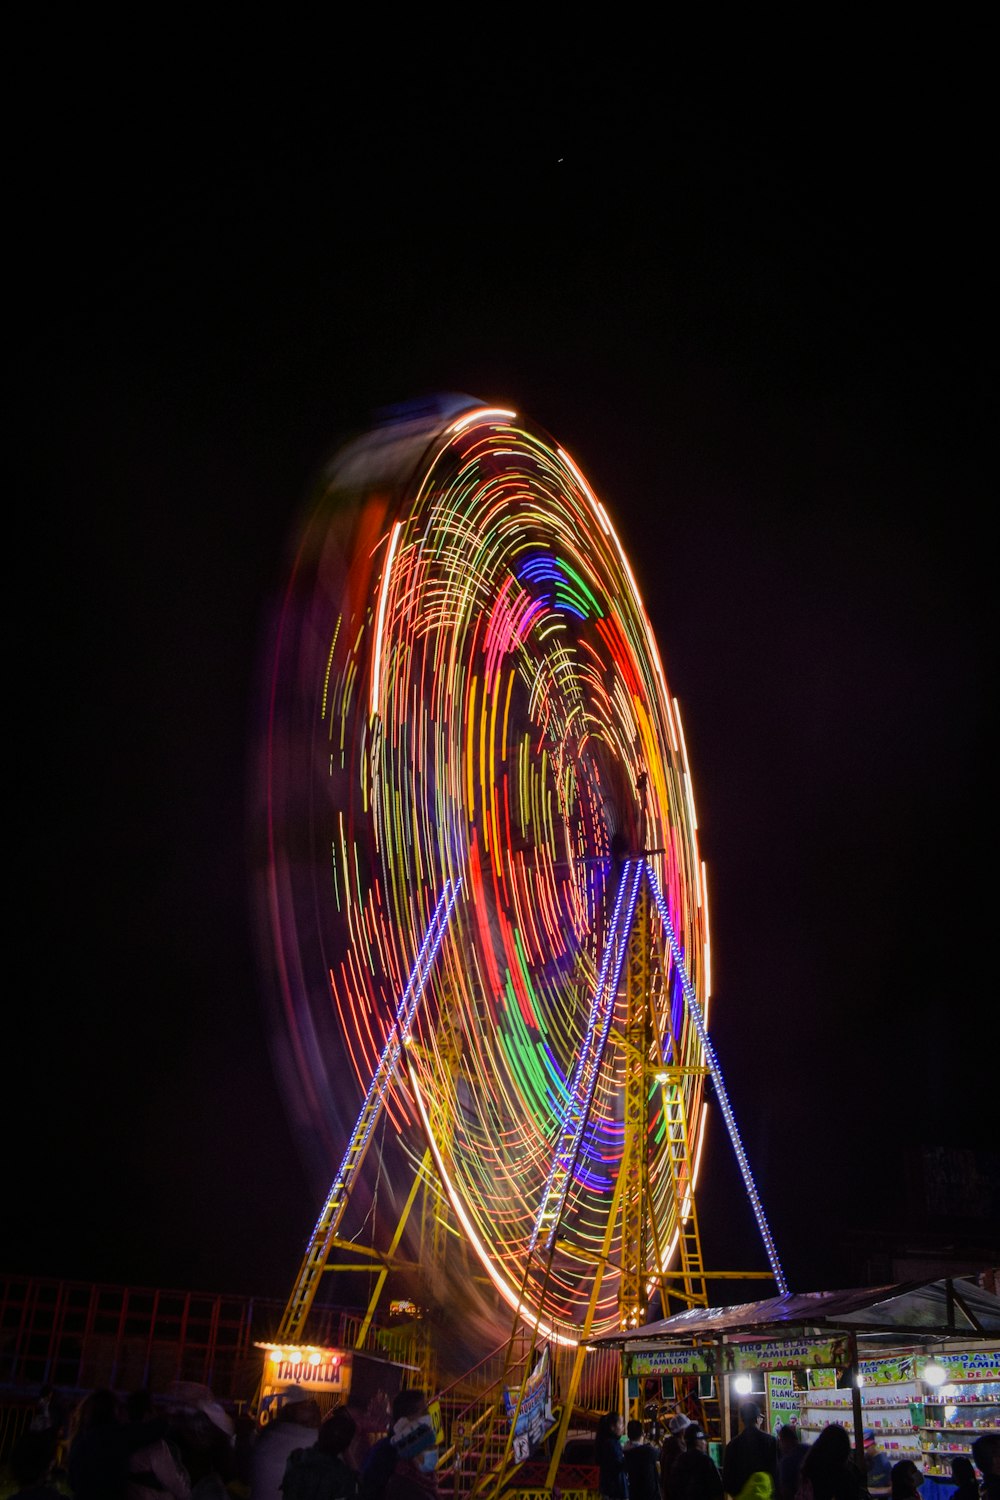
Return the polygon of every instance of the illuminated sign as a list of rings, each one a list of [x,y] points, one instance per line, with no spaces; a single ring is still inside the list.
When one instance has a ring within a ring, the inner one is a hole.
[[[262,1389],[262,1408],[266,1397],[271,1398],[267,1405],[272,1417],[281,1404],[284,1391],[296,1385],[310,1394],[323,1392],[345,1396],[350,1392],[352,1364],[350,1353],[339,1349],[310,1346],[257,1344],[265,1353],[265,1365]]]

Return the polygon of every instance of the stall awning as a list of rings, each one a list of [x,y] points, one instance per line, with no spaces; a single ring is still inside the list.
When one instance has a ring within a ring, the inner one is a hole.
[[[694,1308],[636,1329],[607,1334],[591,1341],[591,1347],[630,1346],[727,1335],[771,1337],[805,1329],[938,1338],[971,1336],[978,1338],[1000,1337],[1000,1299],[967,1278],[942,1278],[935,1281],[806,1293],[789,1293],[755,1302],[716,1308]]]

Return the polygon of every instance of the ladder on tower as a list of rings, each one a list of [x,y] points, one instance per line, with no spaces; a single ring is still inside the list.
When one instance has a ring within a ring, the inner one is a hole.
[[[365,1158],[374,1129],[395,1076],[397,1065],[446,929],[462,880],[446,881],[432,915],[409,980],[397,1009],[395,1019],[336,1175],[312,1233],[303,1260],[275,1337],[278,1342],[294,1343],[300,1340],[353,1188]]]

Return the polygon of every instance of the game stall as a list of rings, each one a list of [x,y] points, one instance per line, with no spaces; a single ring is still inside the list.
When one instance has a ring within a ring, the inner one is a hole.
[[[695,1370],[711,1378],[719,1408],[722,1443],[735,1431],[734,1414],[742,1400],[755,1399],[772,1434],[785,1424],[795,1425],[808,1444],[831,1422],[850,1430],[856,1452],[863,1452],[865,1428],[893,1463],[911,1457],[923,1472],[922,1500],[949,1500],[954,1490],[949,1461],[960,1453],[968,1456],[979,1433],[1000,1432],[1000,1298],[970,1278],[944,1278],[931,1282],[814,1293],[788,1293],[759,1302],[720,1308],[695,1308],[656,1323],[596,1340],[593,1345],[622,1347],[623,1375],[630,1380],[659,1376],[664,1382]]]

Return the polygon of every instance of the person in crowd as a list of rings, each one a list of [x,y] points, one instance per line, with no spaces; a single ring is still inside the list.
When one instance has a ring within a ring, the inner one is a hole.
[[[283,1500],[356,1500],[359,1478],[344,1456],[357,1431],[357,1421],[344,1406],[336,1408],[321,1421],[315,1443],[290,1451],[281,1487]]]
[[[1000,1500],[1000,1433],[983,1433],[973,1441],[971,1450],[973,1463],[979,1470],[983,1478],[982,1491],[983,1500]]]
[[[861,1471],[853,1462],[850,1435],[841,1424],[832,1423],[821,1431],[804,1456],[801,1467],[799,1493],[806,1500],[865,1500],[866,1492]]]
[[[437,1474],[438,1450],[433,1426],[429,1418],[425,1416],[413,1420],[405,1418],[394,1423],[393,1444],[396,1450],[396,1461],[386,1483],[385,1500],[436,1500],[439,1494]]]
[[[9,1463],[11,1474],[18,1487],[9,1500],[65,1500],[65,1492],[56,1486],[52,1479],[52,1471],[55,1460],[55,1451],[51,1436],[46,1430],[29,1430],[18,1438],[12,1450]]]
[[[667,1433],[660,1452],[660,1477],[663,1500],[670,1500],[669,1490],[671,1473],[676,1462],[685,1451],[684,1434],[687,1429],[694,1424],[686,1414],[677,1412],[667,1422]]]
[[[354,1437],[342,1456],[344,1461],[359,1476],[365,1467],[368,1456],[375,1442],[381,1438],[392,1425],[390,1397],[380,1388],[364,1400],[352,1393],[347,1396],[346,1408],[355,1421],[356,1429]]]
[[[867,1427],[863,1432],[866,1476],[866,1486],[870,1495],[874,1497],[889,1496],[891,1489],[891,1478],[892,1462],[878,1443],[875,1431]]]
[[[795,1500],[802,1463],[809,1446],[802,1442],[797,1427],[787,1423],[780,1428],[777,1435],[778,1457],[778,1500]]]
[[[923,1480],[923,1476],[916,1463],[910,1459],[903,1459],[892,1465],[890,1473],[891,1496],[893,1500],[917,1500]]]
[[[958,1455],[951,1459],[950,1467],[952,1479],[957,1486],[949,1500],[980,1500],[980,1487],[972,1461],[964,1455]]]
[[[247,1500],[250,1494],[251,1468],[253,1450],[257,1435],[257,1426],[254,1418],[249,1411],[239,1411],[233,1417],[234,1432],[232,1454],[233,1476],[228,1485],[237,1500]]]
[[[609,1411],[600,1418],[595,1439],[595,1459],[599,1469],[599,1491],[604,1500],[628,1500],[628,1482],[621,1439],[624,1431],[624,1420],[618,1411]]]
[[[237,1477],[234,1447],[235,1425],[209,1387],[191,1382],[176,1382],[167,1392],[169,1426],[168,1435],[190,1480],[190,1500],[233,1500],[228,1485]]]
[[[275,1418],[258,1435],[252,1450],[250,1464],[250,1500],[281,1500],[281,1486],[288,1458],[293,1449],[311,1446],[317,1439],[320,1422],[319,1404],[301,1386],[293,1385],[285,1390]]]
[[[126,1500],[190,1500],[191,1488],[189,1476],[179,1458],[177,1449],[165,1433],[149,1442],[143,1443],[131,1452],[127,1465]],[[152,1397],[148,1391],[140,1390],[130,1394],[126,1402],[126,1433],[150,1423],[156,1415]]]
[[[776,1493],[778,1485],[777,1463],[778,1455],[776,1440],[771,1434],[761,1430],[761,1412],[755,1401],[745,1401],[739,1407],[741,1430],[725,1447],[722,1475],[725,1492],[735,1500],[740,1496],[752,1475],[765,1474],[770,1480],[770,1489],[763,1485],[764,1496]]]
[[[684,1450],[673,1466],[670,1482],[672,1500],[723,1500],[723,1479],[715,1463],[709,1455],[706,1434],[698,1424],[689,1422],[683,1432]]]
[[[427,1401],[425,1393],[420,1389],[406,1388],[397,1393],[392,1402],[389,1432],[370,1447],[359,1477],[359,1500],[384,1500],[387,1483],[397,1461],[397,1449],[392,1445],[397,1423],[418,1421],[427,1417]]]
[[[629,1500],[659,1500],[659,1474],[656,1449],[646,1440],[642,1422],[636,1419],[628,1421],[626,1431],[627,1441],[623,1451],[625,1468],[628,1476],[628,1490]]]
[[[162,1417],[154,1417],[137,1424],[123,1422],[118,1400],[112,1391],[103,1388],[92,1391],[81,1402],[73,1415],[67,1465],[69,1485],[75,1500],[125,1500],[128,1468],[132,1453],[164,1436],[168,1424]]]

